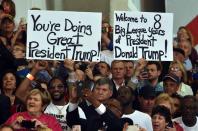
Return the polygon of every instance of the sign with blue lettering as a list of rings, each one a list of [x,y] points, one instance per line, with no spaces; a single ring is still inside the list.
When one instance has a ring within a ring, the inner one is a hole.
[[[118,60],[136,60],[140,58],[145,58],[146,60],[161,61],[172,61],[173,59],[173,14],[171,13],[161,13],[139,12],[117,11],[115,11],[114,14],[114,30],[113,34],[114,42],[114,58]]]
[[[26,59],[30,59],[53,60],[63,60],[67,58],[72,59],[78,61],[100,61],[100,54],[101,32],[102,13],[81,12],[57,11],[28,10],[27,41]]]

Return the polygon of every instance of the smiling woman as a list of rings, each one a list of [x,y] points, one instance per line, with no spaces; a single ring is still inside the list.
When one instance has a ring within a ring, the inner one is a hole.
[[[17,112],[23,111],[25,110],[24,105],[21,100],[17,97],[16,97],[15,93],[16,89],[18,86],[20,82],[19,78],[15,72],[11,70],[6,70],[3,75],[1,81],[1,90],[2,94],[3,94],[9,97],[11,102],[11,113],[13,114]]]
[[[9,118],[6,123],[6,124],[10,125],[15,129],[26,131],[33,130],[42,131],[40,130],[51,131],[62,131],[61,127],[58,122],[53,116],[42,113],[45,108],[50,102],[50,95],[47,90],[43,89],[41,91],[39,87],[38,89],[34,89],[30,91],[27,97],[26,102],[27,107],[27,111],[25,112],[16,113]]]

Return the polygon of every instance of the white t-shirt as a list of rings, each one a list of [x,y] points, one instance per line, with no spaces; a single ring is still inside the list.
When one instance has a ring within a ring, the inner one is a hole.
[[[148,131],[153,131],[152,123],[151,118],[148,114],[141,112],[137,110],[136,110],[131,114],[126,114],[128,115],[124,114],[123,114],[122,118],[129,118],[133,120],[133,123],[138,125],[143,128],[144,128]]]
[[[110,65],[111,65],[112,61],[114,60],[113,55],[113,51],[108,50],[105,50],[101,51],[101,54],[100,61],[104,61]]]
[[[189,95],[193,95],[193,93],[192,88],[188,85],[182,82],[180,86],[180,90],[176,92],[180,95],[183,96]]]
[[[66,118],[66,114],[67,114],[66,110],[69,104],[67,104],[63,106],[57,106],[52,103],[50,103],[45,110],[44,113],[52,115],[55,117],[56,117],[56,118],[59,122],[60,123],[63,130],[64,131],[71,131],[70,127],[67,125]],[[80,118],[86,119],[85,115],[81,108],[79,106],[78,109]]]
[[[182,120],[182,117],[179,117],[172,120],[175,121],[185,130],[183,131],[198,131],[198,117],[195,118],[197,118],[197,122],[196,123],[193,127],[189,127],[184,124]]]

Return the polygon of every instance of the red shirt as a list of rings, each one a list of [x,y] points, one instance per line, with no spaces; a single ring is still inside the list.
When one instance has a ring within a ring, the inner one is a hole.
[[[44,124],[49,128],[53,130],[51,131],[62,131],[62,129],[60,125],[56,119],[56,118],[50,115],[46,114],[42,114],[38,117],[35,117],[31,116],[27,111],[25,112],[19,112],[14,114],[7,120],[5,124],[11,125],[15,120],[17,120],[18,117],[23,117],[23,119],[28,120],[36,119],[43,123]],[[26,129],[22,128],[24,129],[19,129],[16,131],[27,131],[30,129]]]

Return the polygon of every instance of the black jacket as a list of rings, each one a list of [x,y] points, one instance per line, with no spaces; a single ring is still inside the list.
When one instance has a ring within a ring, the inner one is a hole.
[[[81,125],[81,130],[84,131],[98,131],[100,129],[105,129],[107,131],[122,131],[122,127],[123,127],[122,123],[108,108],[106,111],[103,115],[99,115],[95,110],[95,109],[92,105],[88,106],[84,101],[80,106],[84,112],[86,116],[87,120],[79,118],[78,109],[74,110],[75,111],[69,112],[67,110],[67,115],[66,117],[68,125],[71,127],[74,125]]]
[[[10,107],[11,105],[9,97],[8,97],[4,95],[0,94],[0,125],[4,123],[10,116],[11,115],[10,111]]]
[[[115,98],[116,99],[118,95],[118,91],[116,87],[116,85],[113,80],[114,79],[111,79],[113,88],[113,94],[111,98]],[[124,84],[127,85],[128,83],[129,82],[125,80]]]
[[[5,71],[9,69],[10,71],[10,69],[16,71],[17,67],[16,64],[16,60],[11,53],[5,46],[6,45],[2,45],[4,44],[0,41],[0,78],[1,78],[4,72]]]

